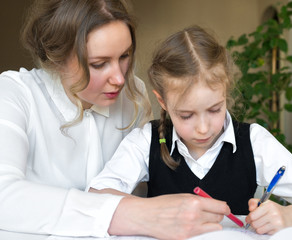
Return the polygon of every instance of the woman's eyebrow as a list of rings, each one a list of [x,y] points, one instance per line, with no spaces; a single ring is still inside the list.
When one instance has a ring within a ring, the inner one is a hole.
[[[107,60],[111,58],[112,57],[106,56],[90,56],[89,55],[88,60],[97,60],[95,59]],[[133,46],[132,43],[126,50],[122,52],[121,56],[127,52],[132,50]]]

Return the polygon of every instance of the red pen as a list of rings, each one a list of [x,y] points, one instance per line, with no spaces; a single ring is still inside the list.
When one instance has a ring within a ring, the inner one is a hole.
[[[226,216],[238,225],[238,226],[243,227],[244,227],[244,223],[239,219],[231,213],[228,215]],[[200,196],[208,198],[213,198],[205,192],[199,187],[197,187],[194,190],[193,189],[194,193]]]

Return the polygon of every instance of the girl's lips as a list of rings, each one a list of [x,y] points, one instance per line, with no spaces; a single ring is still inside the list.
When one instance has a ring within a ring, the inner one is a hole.
[[[203,143],[208,142],[210,138],[205,138],[207,139],[197,139],[195,140],[199,143]]]

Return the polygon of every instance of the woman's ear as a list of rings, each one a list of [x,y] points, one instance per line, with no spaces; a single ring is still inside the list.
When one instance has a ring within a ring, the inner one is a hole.
[[[156,97],[158,102],[162,108],[166,111],[167,111],[165,104],[162,98],[159,93],[155,90],[153,90],[153,94],[154,93]]]

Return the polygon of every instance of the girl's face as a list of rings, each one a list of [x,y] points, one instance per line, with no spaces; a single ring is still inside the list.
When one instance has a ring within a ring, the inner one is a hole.
[[[96,29],[89,33],[87,43],[88,62],[90,74],[90,79],[89,83],[85,89],[77,93],[78,96],[81,100],[84,109],[90,108],[93,105],[104,106],[108,106],[114,103],[123,87],[125,82],[125,76],[128,69],[131,56],[132,42],[131,34],[127,25],[120,21],[115,21]],[[69,88],[78,81],[82,73],[81,68],[78,67],[77,56],[72,56],[68,61],[65,68],[67,75],[63,76],[63,85],[67,94],[71,100],[75,101],[70,94]]]
[[[170,91],[166,96],[167,101],[164,107],[168,112],[179,136],[184,143],[188,148],[191,155],[197,159],[205,153],[215,142],[222,133],[224,121],[226,113],[226,101],[225,88],[222,84],[218,85],[214,89],[209,87],[206,83],[200,81],[192,86],[185,97],[179,101],[177,101],[178,97],[176,91]]]

